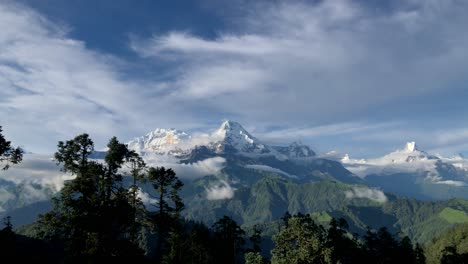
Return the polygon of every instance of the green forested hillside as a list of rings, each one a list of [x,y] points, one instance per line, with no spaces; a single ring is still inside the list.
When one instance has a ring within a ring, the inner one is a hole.
[[[211,201],[200,195],[186,196],[187,206],[184,216],[190,219],[200,220],[207,223],[212,223],[224,215],[230,215],[237,221],[246,226],[262,223],[267,223],[280,218],[287,211],[291,213],[314,213],[318,220],[322,219],[327,220],[331,217],[343,217],[349,221],[351,232],[363,233],[368,226],[375,229],[385,226],[393,232],[401,232],[419,242],[425,242],[448,229],[456,223],[467,222],[468,203],[464,200],[460,199],[438,202],[419,201],[391,194],[386,194],[387,201],[383,202],[366,198],[349,197],[348,193],[355,189],[364,191],[371,190],[362,185],[350,185],[335,181],[326,181],[303,183],[298,183],[293,180],[271,175],[265,175],[250,186],[244,186],[237,189],[233,198],[224,200]]]
[[[442,259],[444,254],[444,250],[448,247],[453,247],[457,254],[461,255],[465,254],[465,261],[468,254],[468,223],[464,223],[456,226],[452,229],[444,233],[440,236],[434,239],[428,243],[425,249],[427,259],[427,263],[432,264],[440,263]],[[449,252],[447,255],[451,255]],[[460,259],[462,261],[464,260]]]

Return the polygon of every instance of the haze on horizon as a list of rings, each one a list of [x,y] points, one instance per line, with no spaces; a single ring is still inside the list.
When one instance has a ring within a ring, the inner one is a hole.
[[[319,153],[335,150],[357,157],[367,157],[381,155],[402,147],[408,141],[416,141],[421,148],[429,152],[446,154],[468,153],[467,87],[468,37],[466,33],[468,3],[452,0],[413,0],[379,1],[358,0],[282,1],[215,0],[183,1],[82,1],[76,2],[53,0],[42,1],[24,0],[17,1],[1,0],[0,5],[0,59],[0,114],[5,136],[28,151],[47,154],[55,151],[57,140],[65,140],[84,132],[89,133],[99,147],[103,147],[112,135],[125,142],[158,128],[175,128],[193,133],[214,131],[224,119],[236,120],[255,136],[268,143],[283,144],[298,140],[308,144]]]

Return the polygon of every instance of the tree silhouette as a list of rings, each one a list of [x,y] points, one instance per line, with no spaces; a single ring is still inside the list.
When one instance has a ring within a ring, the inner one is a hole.
[[[353,263],[358,261],[360,257],[360,252],[357,241],[350,236],[347,231],[348,227],[349,227],[347,221],[343,218],[337,219],[333,218],[330,222],[330,226],[327,233],[327,241],[326,243],[327,247],[331,249],[331,263]]]
[[[129,189],[129,194],[133,208],[133,220],[132,227],[130,233],[130,240],[136,243],[138,241],[142,238],[137,237],[140,234],[139,231],[146,223],[146,209],[140,197],[138,195],[139,191],[138,182],[144,183],[146,180],[145,175],[146,169],[146,165],[142,158],[134,150],[129,151],[126,158],[128,166],[130,169],[130,174],[132,177],[132,184]]]
[[[108,150],[103,163],[96,162],[89,158],[94,149],[94,144],[87,134],[83,134],[65,142],[59,142],[57,151],[54,156],[57,163],[62,165],[62,170],[77,176],[72,181],[66,182],[64,187],[58,196],[54,198],[54,206],[53,210],[39,217],[39,226],[43,237],[49,240],[59,240],[64,241],[67,255],[74,256],[101,256],[134,255],[142,254],[141,250],[127,239],[134,220],[134,211],[129,196],[128,190],[122,186],[122,176],[118,172],[126,160],[129,152],[126,146],[118,142],[115,137],[109,141]]]
[[[156,251],[158,260],[161,260],[166,248],[166,244],[170,231],[178,225],[180,213],[184,207],[184,203],[179,195],[179,192],[183,186],[183,184],[177,177],[175,172],[171,169],[166,169],[163,167],[150,167],[148,171],[148,180],[152,185],[158,194],[157,201],[154,205],[157,209],[157,210],[154,216],[154,221],[157,234],[157,246]]]
[[[242,253],[242,248],[245,243],[244,237],[245,233],[237,223],[231,218],[225,215],[224,217],[215,222],[212,227],[214,231],[215,235],[215,240],[216,252],[217,260],[223,263],[238,263],[238,253]]]
[[[10,163],[13,164],[17,164],[22,161],[23,153],[23,149],[22,151],[20,147],[15,148],[11,146],[11,142],[6,140],[2,134],[2,128],[0,125],[0,164],[6,163],[4,164],[6,165],[0,165],[3,166],[1,170],[6,170],[10,167]]]

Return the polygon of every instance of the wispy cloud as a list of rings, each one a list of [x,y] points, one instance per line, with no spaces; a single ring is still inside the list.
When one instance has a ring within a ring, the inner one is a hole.
[[[24,183],[33,184],[37,184],[42,186],[51,188],[55,192],[60,190],[63,186],[65,180],[68,180],[74,177],[59,170],[61,167],[57,166],[50,156],[42,155],[26,154],[23,160],[20,164],[12,166],[9,170],[0,172],[1,178],[18,185]]]
[[[148,166],[162,166],[168,168],[172,168],[176,173],[178,177],[189,180],[198,178],[210,175],[218,175],[225,166],[226,160],[222,157],[216,157],[210,158],[192,163],[180,163],[180,161],[174,157],[169,155],[147,155],[144,157]]]
[[[60,191],[63,187],[66,180],[74,179],[74,177],[61,171],[59,166],[52,160],[50,156],[42,155],[25,154],[23,161],[19,164],[11,167],[9,170],[0,172],[1,185],[0,188],[0,212],[7,210],[14,209],[30,204],[50,199],[52,195]]]
[[[115,135],[126,138],[130,135],[135,135],[167,120],[173,120],[172,123],[184,123],[184,117],[172,118],[183,109],[175,109],[163,98],[157,96],[163,84],[135,78],[129,79],[124,72],[130,67],[128,63],[114,56],[90,50],[85,42],[70,38],[67,26],[54,23],[30,8],[10,1],[1,1],[0,6],[0,24],[6,25],[0,34],[0,111],[2,115],[2,125],[11,140],[34,150],[51,152],[58,141],[70,138],[80,133],[89,132],[101,147],[111,136]]]
[[[252,165],[247,165],[244,167],[251,169],[263,171],[276,173],[279,174],[284,175],[291,178],[297,178],[297,176],[293,175],[279,169],[271,167],[271,166],[255,164],[250,164]]]
[[[231,199],[234,195],[234,193],[236,189],[232,187],[226,181],[222,181],[219,185],[216,185],[211,187],[207,187],[206,190],[206,196],[208,200],[218,200]]]
[[[346,198],[350,199],[357,198],[364,198],[372,200],[381,203],[386,203],[388,199],[384,193],[380,190],[374,188],[364,187],[352,187],[352,189],[347,191],[345,191]]]
[[[330,1],[320,1],[313,4],[299,1],[281,1],[272,5],[248,6],[252,9],[261,8],[261,12],[248,12],[243,21],[244,31],[240,33],[222,32],[212,39],[207,39],[185,32],[174,32],[132,42],[132,47],[143,56],[163,59],[168,56],[179,61],[184,69],[182,79],[173,83],[178,91],[177,96],[195,96],[205,99],[204,103],[218,107],[223,106],[226,111],[265,122],[274,120],[303,121],[307,118],[320,122],[338,115],[350,115],[384,102],[388,102],[404,96],[425,94],[430,91],[452,88],[447,85],[455,80],[461,80],[465,78],[460,68],[468,54],[462,47],[468,43],[468,38],[457,33],[462,29],[458,19],[467,6],[436,1],[432,4],[412,1],[412,10],[408,9],[409,4],[403,3],[394,10],[381,13],[356,2],[343,0]],[[451,38],[451,42],[443,41],[448,34]],[[432,30],[435,25],[439,31]]]
[[[465,182],[449,180],[446,180],[442,181],[438,181],[434,183],[436,184],[440,184],[449,185],[453,186],[458,187],[466,186],[466,183]]]

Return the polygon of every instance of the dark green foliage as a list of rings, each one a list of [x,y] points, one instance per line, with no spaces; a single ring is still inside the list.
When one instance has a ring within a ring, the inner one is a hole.
[[[274,264],[297,264],[301,263],[305,264],[312,263],[329,263],[331,260],[331,248],[326,245],[326,230],[321,226],[316,224],[309,215],[299,214],[288,219],[288,226],[286,226],[276,235],[272,238],[275,242],[275,247],[272,251],[272,255],[271,262]]]
[[[125,145],[118,142],[116,138],[112,138],[108,145],[108,150],[104,164],[88,159],[94,148],[93,142],[86,133],[66,142],[59,142],[58,150],[55,154],[56,161],[63,166],[63,170],[77,176],[74,180],[67,182],[58,197],[54,198],[55,205],[53,210],[41,216],[38,222],[41,236],[48,241],[63,241],[67,256],[106,256],[129,255],[140,255],[144,253],[128,237],[134,227],[135,217],[135,210],[127,190],[122,185],[122,177],[118,172],[129,156],[129,152]]]
[[[441,264],[464,264],[468,263],[468,253],[461,253],[461,254],[457,252],[457,246],[447,246],[443,251],[442,253]]]
[[[245,255],[245,263],[248,264],[266,264],[270,262],[265,258],[258,252],[247,252]]]
[[[146,180],[145,175],[146,169],[146,165],[142,158],[134,151],[129,151],[126,158],[132,179],[133,182],[128,191],[129,198],[130,198],[134,213],[133,218],[132,225],[130,231],[130,240],[135,243],[142,240],[141,233],[141,229],[147,224],[146,209],[141,199],[138,195],[139,191],[138,183],[144,183]]]
[[[158,236],[156,253],[158,258],[161,258],[168,250],[166,247],[168,242],[169,234],[174,244],[178,240],[180,236],[177,230],[179,228],[178,225],[180,213],[184,207],[183,201],[179,195],[180,190],[183,186],[183,184],[177,177],[175,173],[172,169],[166,169],[163,167],[156,168],[152,167],[148,171],[148,180],[156,191],[158,195],[156,204],[154,205],[157,209],[153,217]],[[172,253],[175,249],[171,249]]]
[[[271,263],[387,263],[424,263],[423,251],[419,246],[414,247],[408,237],[404,237],[402,240],[397,239],[383,227],[377,231],[368,230],[362,241],[347,232],[348,223],[343,219],[331,219],[328,230],[322,226],[314,222],[310,215],[306,215],[298,214],[290,218],[288,226],[284,226],[282,230],[276,235],[273,238],[275,242],[275,247],[272,251]],[[255,256],[249,255],[250,259]]]
[[[0,255],[4,260],[8,260],[11,262],[16,262],[20,263],[22,261],[39,260],[48,263],[58,263],[61,257],[60,251],[55,250],[52,246],[43,241],[17,234],[14,232],[10,217],[6,217],[3,222],[4,228],[0,230]]]
[[[362,257],[359,248],[358,243],[354,237],[348,233],[349,226],[345,219],[342,218],[336,219],[333,218],[330,222],[330,226],[327,233],[326,242],[326,247],[331,249],[331,254],[330,258],[332,263],[354,263],[358,261]]]
[[[426,263],[426,257],[423,249],[418,242],[415,247],[414,253],[415,255],[415,263],[418,264],[422,264]]]
[[[350,199],[345,196],[353,187],[366,187],[362,186],[349,185],[339,182],[320,181],[300,184],[291,179],[272,175],[265,172],[264,176],[247,186],[241,185],[236,187],[235,196],[231,199],[210,201],[200,194],[209,183],[217,180],[206,177],[198,180],[184,188],[184,196],[187,206],[182,215],[189,219],[202,221],[210,225],[224,215],[230,215],[241,225],[251,226],[262,223],[270,223],[284,216],[284,212],[288,211],[293,214],[300,212],[315,213],[322,223],[328,222],[331,217],[338,218],[342,217],[348,221],[350,232],[364,235],[368,226],[375,230],[385,225],[391,233],[401,232],[410,237],[413,242],[424,243],[458,223],[460,219],[447,218],[446,211],[451,212],[455,211],[461,213],[468,212],[468,203],[460,198],[447,201],[431,202],[420,201],[391,194],[386,194],[388,201],[380,202],[365,198],[356,198]],[[269,231],[269,236],[275,233]],[[455,210],[446,210],[450,208]]]
[[[210,229],[203,224],[190,222],[184,222],[179,225],[181,228],[171,232],[169,236],[168,243],[169,247],[168,251],[165,255],[163,261],[165,263],[198,264],[221,263],[215,260],[214,255],[214,237]]]
[[[244,238],[245,232],[233,219],[227,216],[225,216],[212,225],[215,237],[215,258],[224,263],[239,263],[239,259],[242,255],[245,242]]]
[[[253,228],[253,233],[249,238],[250,241],[252,245],[252,249],[251,250],[252,252],[261,253],[261,241],[262,243],[261,231],[258,226],[259,225],[255,225]]]
[[[427,263],[433,264],[442,262],[449,263],[454,260],[461,259],[468,254],[468,224],[464,223],[466,224],[461,224],[446,232],[440,236],[434,239],[429,243],[426,246],[425,250],[427,259]]]
[[[10,163],[13,164],[17,164],[22,161],[23,153],[23,149],[22,151],[20,147],[15,148],[11,146],[11,142],[6,140],[2,134],[2,128],[0,125],[0,166],[3,166],[1,170],[6,170],[10,167]]]

